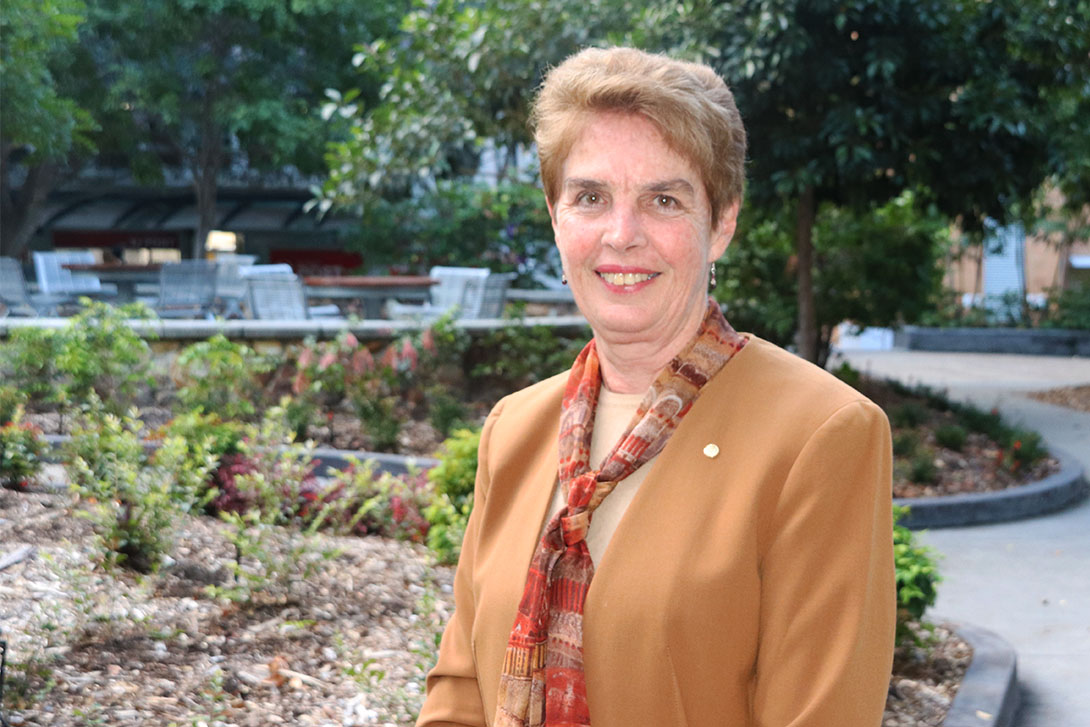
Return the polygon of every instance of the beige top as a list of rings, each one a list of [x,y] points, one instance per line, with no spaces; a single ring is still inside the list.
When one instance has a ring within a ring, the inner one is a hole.
[[[603,386],[599,395],[592,434],[590,461],[593,466],[599,466],[620,438],[643,398],[643,394],[623,394],[610,391]],[[656,458],[652,458],[620,483],[594,512],[586,539],[593,562],[599,564],[616,528],[654,462]],[[556,483],[545,524],[566,504],[566,490]]]

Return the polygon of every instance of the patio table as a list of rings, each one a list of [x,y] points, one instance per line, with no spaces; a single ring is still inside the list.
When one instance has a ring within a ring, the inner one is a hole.
[[[428,276],[397,275],[383,276],[350,276],[305,276],[304,281],[309,296],[316,298],[338,299],[359,301],[362,305],[366,319],[377,319],[382,317],[382,309],[387,300],[395,300],[423,302],[428,300],[430,287],[440,281]]]
[[[161,264],[157,263],[142,264],[122,263],[70,263],[61,266],[71,271],[91,273],[98,277],[100,281],[114,283],[117,287],[118,293],[117,297],[119,302],[130,302],[136,299],[136,285],[143,283],[158,283]]]

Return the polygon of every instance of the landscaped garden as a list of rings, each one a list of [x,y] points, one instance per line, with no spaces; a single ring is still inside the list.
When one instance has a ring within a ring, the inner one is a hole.
[[[446,321],[399,339],[363,343],[349,334],[263,353],[220,336],[193,344],[167,359],[123,322],[128,312],[93,303],[61,330],[20,328],[0,344],[0,543],[0,614],[9,651],[2,707],[12,724],[316,725],[410,724],[422,699],[423,679],[451,604],[452,567],[470,506],[479,424],[500,395],[566,368],[586,336],[513,326],[471,336]],[[1008,427],[997,414],[950,402],[941,393],[875,381],[845,367],[835,373],[884,407],[894,427],[895,493],[905,497],[1010,488],[1038,478],[1055,466],[1035,433]],[[910,530],[895,527],[900,612],[898,653],[885,724],[939,724],[970,657],[968,647],[949,631],[922,623],[938,582],[934,555],[916,545]],[[365,458],[339,471],[318,471],[311,458],[317,445],[438,457],[437,467],[398,474],[381,471]],[[42,429],[62,436],[47,444]]]

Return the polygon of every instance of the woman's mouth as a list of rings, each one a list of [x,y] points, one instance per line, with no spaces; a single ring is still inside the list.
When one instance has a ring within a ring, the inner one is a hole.
[[[598,272],[597,274],[606,282],[612,285],[621,287],[626,286],[633,286],[647,281],[657,276],[659,273],[616,273]]]

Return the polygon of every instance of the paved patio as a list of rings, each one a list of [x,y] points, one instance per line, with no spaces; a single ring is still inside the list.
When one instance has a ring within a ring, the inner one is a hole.
[[[1051,727],[1090,724],[1090,682],[1087,678],[1090,650],[1090,501],[1086,501],[1068,511],[1019,522],[929,531],[920,538],[943,555],[941,570],[944,578],[932,618],[973,623],[998,633],[1017,649],[1023,702],[1016,727]],[[1039,430],[1050,445],[1068,450],[1090,472],[1090,414],[1038,402],[1023,396],[1026,392],[1076,384],[1090,384],[1090,359],[1002,354],[959,354],[895,351],[847,351],[842,356],[858,369],[877,375],[948,389],[953,398],[969,400],[983,407],[997,406],[1008,420]]]

